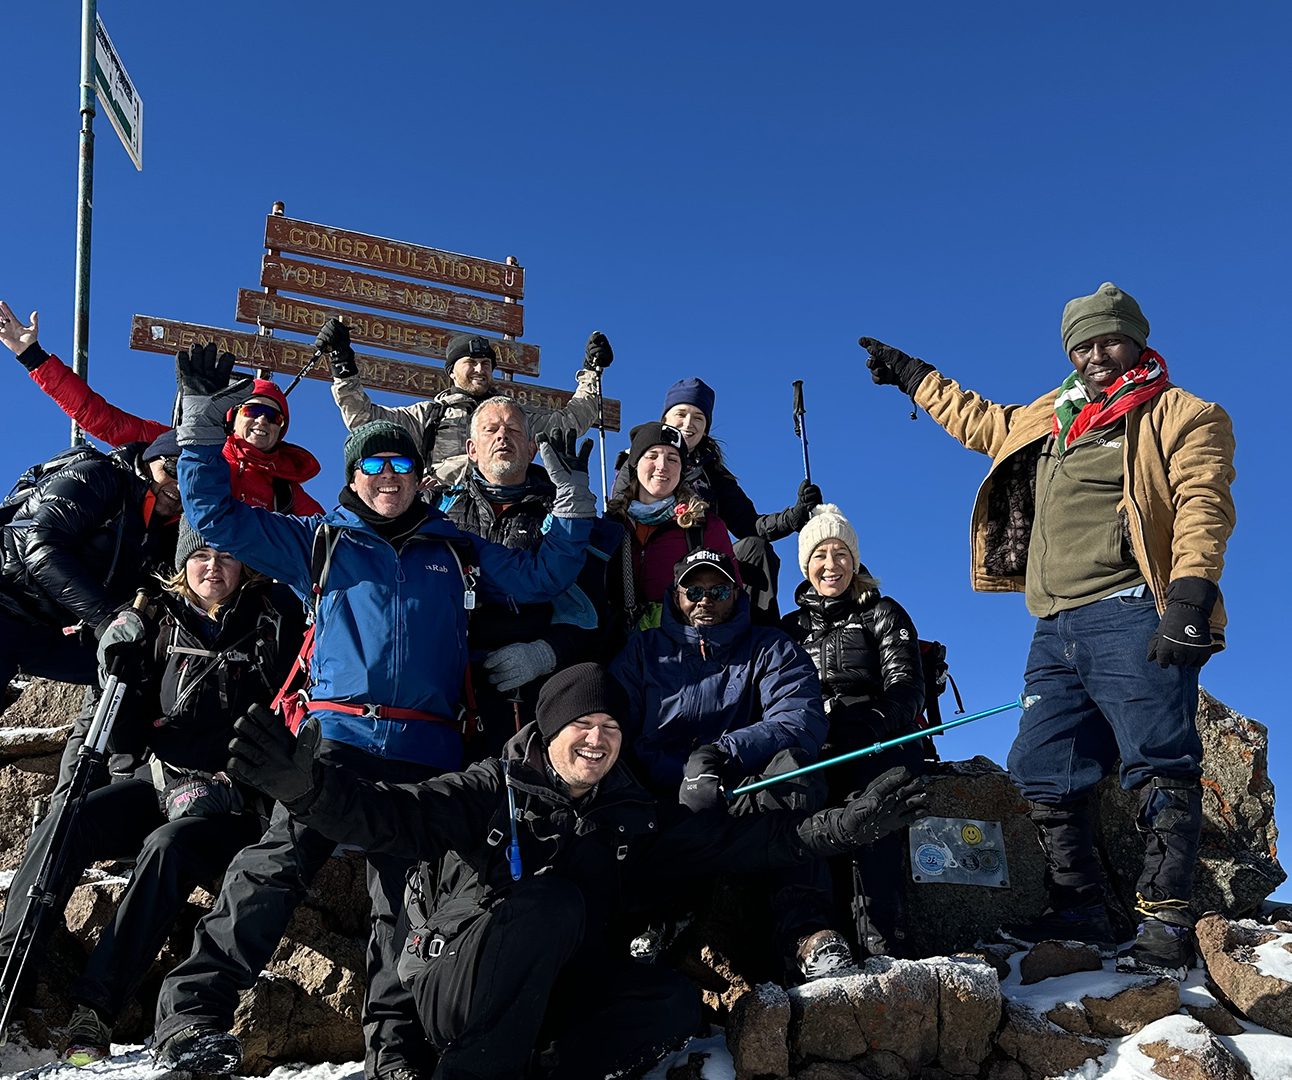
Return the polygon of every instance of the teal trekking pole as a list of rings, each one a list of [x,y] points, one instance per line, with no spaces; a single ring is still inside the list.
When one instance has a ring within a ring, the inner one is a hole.
[[[1014,701],[972,714],[960,717],[936,726],[913,732],[876,743],[870,746],[833,757],[807,766],[741,786],[730,792],[729,798],[760,790],[780,782],[848,761],[879,753],[891,748],[941,733],[986,717],[1002,713],[1022,706],[1022,697]]]

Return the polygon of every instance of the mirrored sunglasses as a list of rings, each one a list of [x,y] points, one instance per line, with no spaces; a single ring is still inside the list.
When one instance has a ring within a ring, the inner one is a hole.
[[[178,458],[167,456],[158,459],[164,472],[171,477],[177,477]]]
[[[731,597],[734,587],[728,583],[707,588],[700,586],[691,586],[686,588],[684,594],[691,603],[698,603],[706,597],[717,602],[724,602]]]
[[[414,463],[411,457],[401,455],[387,457],[381,456],[369,456],[361,458],[357,465],[364,475],[375,476],[381,473],[385,465],[389,464],[396,474],[404,475],[413,472]]]
[[[246,419],[263,419],[270,423],[278,425],[283,422],[282,412],[270,405],[258,402],[242,404],[238,408],[238,413]]]

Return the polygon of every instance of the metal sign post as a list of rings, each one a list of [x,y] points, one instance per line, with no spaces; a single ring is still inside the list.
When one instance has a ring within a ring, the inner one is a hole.
[[[73,371],[88,382],[89,303],[93,189],[95,99],[97,95],[137,170],[142,170],[142,102],[97,14],[96,0],[82,0],[80,76],[80,143],[79,148],[73,344]],[[74,421],[71,426],[71,443],[83,441],[79,427]]]

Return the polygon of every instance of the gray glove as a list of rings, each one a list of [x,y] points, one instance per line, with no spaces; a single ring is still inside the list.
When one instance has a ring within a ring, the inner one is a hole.
[[[226,416],[230,409],[244,401],[250,395],[253,383],[251,377],[242,377],[230,385],[229,378],[236,358],[226,352],[217,357],[214,342],[177,353],[177,374],[181,395],[181,421],[176,430],[179,445],[222,445],[227,439]]]
[[[576,454],[575,447],[577,437],[571,430],[552,436],[541,434],[536,439],[543,465],[557,489],[552,509],[553,516],[560,518],[594,518],[596,514],[596,499],[590,489],[588,467],[592,446],[591,439],[585,440]]]
[[[865,791],[851,797],[846,806],[818,812],[798,826],[799,838],[807,852],[818,857],[830,857],[854,851],[906,826],[928,814],[927,795],[906,768],[898,767],[889,770],[871,782]]]
[[[511,644],[500,648],[489,654],[484,664],[490,682],[500,691],[514,690],[555,669],[556,657],[552,648],[545,641],[537,640],[532,642]]]
[[[226,769],[227,773],[282,803],[292,812],[300,812],[312,802],[315,794],[314,759],[321,736],[319,722],[311,717],[302,724],[297,735],[293,736],[281,717],[259,703],[234,722],[234,737],[229,744],[230,757]]]
[[[118,654],[129,651],[145,641],[147,631],[143,619],[135,611],[127,609],[120,612],[98,632],[97,660],[99,667],[106,671]]]

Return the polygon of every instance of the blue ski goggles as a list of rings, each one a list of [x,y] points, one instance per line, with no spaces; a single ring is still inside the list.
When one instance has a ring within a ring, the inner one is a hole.
[[[371,476],[379,475],[385,466],[389,464],[394,473],[401,475],[412,473],[414,469],[414,462],[412,458],[404,455],[394,456],[369,456],[361,458],[356,465],[364,475]]]

